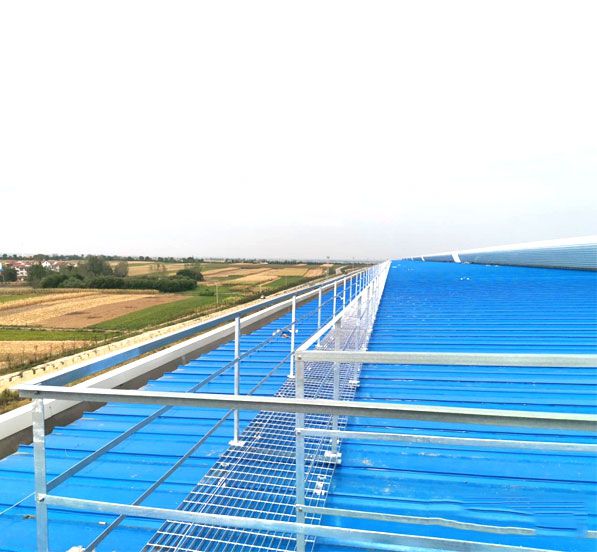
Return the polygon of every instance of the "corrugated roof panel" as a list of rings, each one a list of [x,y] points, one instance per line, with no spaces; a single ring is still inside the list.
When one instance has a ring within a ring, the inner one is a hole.
[[[343,444],[343,464],[337,472],[327,506],[414,516],[430,516],[478,524],[534,528],[536,536],[501,535],[430,525],[399,524],[344,518],[325,518],[324,523],[420,535],[559,550],[594,551],[596,540],[582,537],[585,529],[597,530],[597,461],[592,454],[513,450],[505,447],[456,446],[345,440]],[[593,353],[597,352],[597,274],[578,271],[401,261],[392,265],[368,349],[379,351],[542,352]],[[595,413],[597,409],[597,370],[590,368],[543,368],[364,365],[357,399],[405,403],[464,407]],[[596,435],[577,432],[408,421],[373,420],[353,417],[348,427],[352,430],[478,438],[597,443]],[[335,548],[330,541],[320,544],[321,550]]]

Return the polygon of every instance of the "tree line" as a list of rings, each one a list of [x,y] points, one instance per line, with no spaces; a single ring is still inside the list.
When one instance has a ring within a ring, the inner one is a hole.
[[[33,287],[46,288],[80,288],[103,289],[150,289],[165,292],[178,292],[191,290],[197,288],[197,282],[204,280],[198,266],[190,265],[178,271],[174,276],[161,275],[142,276],[134,277],[128,276],[129,269],[128,262],[124,260],[119,261],[115,266],[111,266],[106,257],[90,255],[76,265],[68,264],[61,266],[57,273],[37,262],[28,268],[27,280]]]

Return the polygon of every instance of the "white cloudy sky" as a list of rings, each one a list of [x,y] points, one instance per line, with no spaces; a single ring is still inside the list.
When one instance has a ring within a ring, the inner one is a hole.
[[[592,1],[438,1],[280,1],[77,1],[2,2],[0,10],[0,252],[93,252],[167,255],[380,258],[513,242],[597,233],[597,32],[597,4]]]

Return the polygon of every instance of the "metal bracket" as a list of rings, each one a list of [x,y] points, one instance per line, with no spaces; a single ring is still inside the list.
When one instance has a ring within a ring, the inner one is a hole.
[[[324,454],[324,459],[330,463],[334,463],[338,465],[341,464],[342,457],[342,453],[339,452],[327,451]]]

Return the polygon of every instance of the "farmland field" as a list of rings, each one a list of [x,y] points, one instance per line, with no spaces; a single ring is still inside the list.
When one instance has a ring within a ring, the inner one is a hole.
[[[11,301],[17,300],[21,300],[32,296],[32,294],[0,294],[0,305],[4,304],[2,303],[7,303]]]
[[[339,265],[244,263],[209,262],[199,265],[204,277],[197,289],[180,293],[162,293],[151,291],[78,289],[34,289],[23,286],[0,287],[0,373],[16,371],[48,360],[164,325],[198,316],[253,299],[335,273]],[[128,263],[130,276],[167,276],[185,268],[185,263],[163,263],[148,261],[132,261]]]
[[[53,294],[38,296],[3,304],[0,310],[0,326],[37,326],[51,328],[81,328],[126,313],[128,309],[139,310],[156,304],[174,301],[178,298],[174,295],[153,293],[149,294],[113,293],[91,290],[82,292],[75,292],[71,294]]]
[[[214,305],[214,298],[209,296],[203,296],[196,295],[186,297],[177,301],[162,305],[152,307],[126,314],[98,324],[93,328],[102,329],[125,330],[139,330],[163,324],[178,318],[185,317],[192,314],[199,314],[205,306]]]

